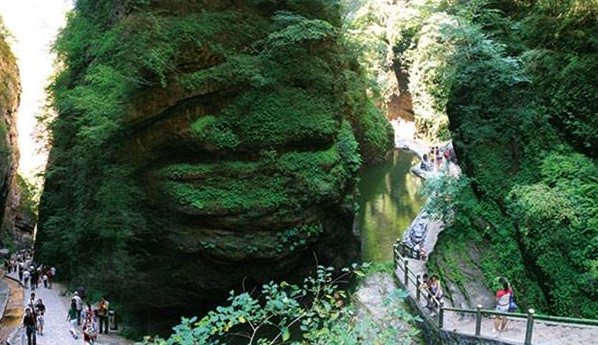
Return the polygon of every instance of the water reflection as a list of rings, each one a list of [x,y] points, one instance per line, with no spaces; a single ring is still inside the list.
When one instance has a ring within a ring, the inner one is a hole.
[[[384,163],[366,168],[360,174],[360,181],[358,185],[359,194],[357,200],[359,207],[357,218],[357,223],[361,232],[362,244],[362,261],[392,261],[392,245],[402,234],[421,209],[423,201],[419,193],[419,188],[422,182],[419,178],[409,171],[412,165],[418,162],[417,156],[411,152],[396,150],[390,160]]]

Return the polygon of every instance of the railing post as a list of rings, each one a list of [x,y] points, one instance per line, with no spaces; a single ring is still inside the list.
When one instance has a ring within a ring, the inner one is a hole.
[[[408,287],[408,273],[409,269],[408,264],[409,261],[406,259],[404,259],[404,283],[406,290]]]
[[[421,294],[420,290],[419,288],[421,284],[420,277],[421,279],[421,275],[418,274],[416,278],[416,300],[419,305]]]
[[[482,315],[481,311],[482,305],[480,304],[478,304],[476,310],[476,321],[475,332],[475,336],[480,336],[482,319]]]
[[[525,337],[524,344],[525,345],[532,345],[532,336],[534,319],[533,318],[535,313],[534,309],[529,309],[528,312]]]
[[[397,248],[397,247],[397,243],[393,244],[393,259],[395,271],[398,267]]]
[[[443,327],[443,322],[444,310],[444,306],[440,305],[442,306],[439,306],[439,313],[438,311],[439,322],[438,320],[439,329],[442,329]]]

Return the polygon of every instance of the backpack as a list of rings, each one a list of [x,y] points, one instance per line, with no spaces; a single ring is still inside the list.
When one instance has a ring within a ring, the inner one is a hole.
[[[511,289],[509,303],[508,312],[513,312],[518,309],[513,291]]]
[[[100,303],[98,310],[98,314],[101,316],[106,316],[107,314],[108,309],[105,303]]]

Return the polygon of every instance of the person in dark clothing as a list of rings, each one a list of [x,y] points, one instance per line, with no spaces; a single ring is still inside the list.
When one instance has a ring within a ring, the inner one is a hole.
[[[43,336],[44,317],[45,312],[46,308],[41,298],[39,299],[38,299],[35,305],[35,313],[37,320],[37,326],[38,334]]]
[[[31,278],[31,290],[36,290],[34,289],[38,288],[39,277],[39,273],[36,268],[31,271],[30,280]]]
[[[25,311],[25,315],[23,319],[23,326],[24,326],[26,330],[26,334],[28,342],[28,345],[36,345],[36,337],[37,321],[35,316],[31,310],[30,308],[26,308]]]

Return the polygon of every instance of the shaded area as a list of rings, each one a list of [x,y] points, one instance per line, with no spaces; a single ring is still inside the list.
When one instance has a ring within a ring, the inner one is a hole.
[[[390,261],[392,257],[392,248],[390,244],[395,243],[419,212],[423,205],[423,201],[419,193],[419,188],[422,182],[420,178],[410,173],[410,167],[418,161],[417,155],[411,152],[396,150],[387,162],[365,168],[360,173],[358,187],[359,194],[357,200],[359,207],[357,215],[357,226],[361,232],[362,242],[362,260],[367,261]]]

